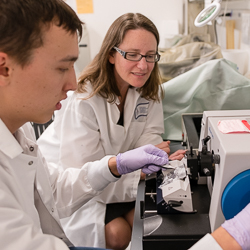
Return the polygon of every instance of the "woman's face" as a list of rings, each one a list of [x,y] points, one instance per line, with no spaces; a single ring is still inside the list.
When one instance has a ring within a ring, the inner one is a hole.
[[[145,56],[139,61],[130,61],[126,59],[120,54],[116,52],[109,56],[110,63],[114,65],[114,73],[117,85],[120,91],[123,89],[127,89],[130,85],[131,86],[138,88],[142,87],[146,82],[150,76],[151,73],[154,67],[155,63],[146,62]],[[143,55],[154,54],[156,53],[157,46],[157,42],[154,34],[144,29],[138,29],[132,30],[127,31],[123,40],[119,47],[122,51],[129,52],[134,52],[139,53]]]

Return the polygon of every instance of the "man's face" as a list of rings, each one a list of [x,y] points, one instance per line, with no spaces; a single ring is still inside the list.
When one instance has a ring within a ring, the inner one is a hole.
[[[76,33],[72,35],[62,28],[52,25],[49,30],[45,31],[43,46],[33,51],[33,55],[30,63],[23,68],[19,65],[14,63],[11,69],[11,75],[8,93],[10,113],[15,114],[17,124],[18,122],[24,123],[30,121],[38,123],[45,123],[51,118],[54,111],[60,109],[61,107],[60,101],[68,96],[65,94],[70,90],[76,90],[76,80],[74,68],[74,63],[78,56],[78,39]]]

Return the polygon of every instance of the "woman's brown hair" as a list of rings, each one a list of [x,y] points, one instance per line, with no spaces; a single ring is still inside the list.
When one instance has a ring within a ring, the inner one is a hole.
[[[121,96],[115,80],[113,66],[109,61],[109,55],[114,52],[113,46],[119,47],[123,40],[125,35],[128,30],[144,29],[152,33],[155,37],[157,42],[157,46],[156,50],[158,50],[159,39],[159,35],[158,31],[156,27],[150,19],[139,13],[128,13],[123,15],[116,19],[110,27],[104,39],[100,50],[91,63],[85,68],[80,77],[78,83],[78,87],[77,92],[82,93],[86,92],[86,85],[88,81],[92,84],[93,90],[89,97],[93,96],[98,94],[105,98],[111,103],[115,102],[117,96]],[[137,90],[140,92],[141,96],[149,100],[159,101],[159,90],[161,90],[161,95],[163,92],[161,86],[161,81],[160,74],[157,61],[154,67],[149,78],[145,84]]]

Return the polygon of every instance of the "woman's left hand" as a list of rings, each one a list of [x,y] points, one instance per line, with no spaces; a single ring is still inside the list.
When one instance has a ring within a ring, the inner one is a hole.
[[[182,160],[186,153],[186,150],[178,150],[169,156],[169,160]]]
[[[170,155],[169,158],[169,160],[182,160],[182,159],[185,155],[186,154],[186,150],[177,150],[177,151]],[[170,141],[164,141],[159,144],[156,145],[154,145],[160,149],[164,150],[169,156],[170,153]]]
[[[170,141],[164,141],[159,144],[155,145],[155,146],[164,151],[168,154],[170,153],[170,148],[169,144],[170,146]]]

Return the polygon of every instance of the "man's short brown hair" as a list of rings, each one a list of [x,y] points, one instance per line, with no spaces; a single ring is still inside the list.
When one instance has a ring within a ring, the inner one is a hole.
[[[46,27],[49,28],[52,23],[56,24],[57,26],[62,27],[69,32],[73,33],[77,32],[81,38],[82,32],[82,23],[75,12],[62,0],[0,0],[0,51],[5,53],[16,60],[20,65],[25,66],[31,58],[32,52],[35,48],[40,48],[43,44],[43,34]]]

